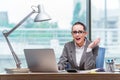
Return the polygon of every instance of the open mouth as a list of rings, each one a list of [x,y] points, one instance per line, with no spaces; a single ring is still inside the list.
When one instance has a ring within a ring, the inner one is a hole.
[[[82,38],[76,38],[77,42],[78,41]]]

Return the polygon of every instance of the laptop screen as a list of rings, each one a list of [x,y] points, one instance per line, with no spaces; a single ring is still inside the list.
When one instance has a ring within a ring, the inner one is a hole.
[[[55,54],[53,49],[24,49],[24,52],[28,67],[29,68],[31,72],[58,72],[57,62],[56,61]]]

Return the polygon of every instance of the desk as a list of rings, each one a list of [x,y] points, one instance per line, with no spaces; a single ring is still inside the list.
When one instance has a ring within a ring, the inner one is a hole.
[[[0,80],[120,80],[120,74],[118,73],[69,73],[65,72],[67,73],[26,73],[12,74],[2,74],[1,72],[0,76]]]

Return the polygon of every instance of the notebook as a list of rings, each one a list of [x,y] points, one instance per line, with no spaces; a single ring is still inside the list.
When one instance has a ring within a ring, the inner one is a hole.
[[[31,72],[58,72],[58,69],[56,61],[55,54],[53,49],[24,49],[25,58],[26,58],[27,65]]]

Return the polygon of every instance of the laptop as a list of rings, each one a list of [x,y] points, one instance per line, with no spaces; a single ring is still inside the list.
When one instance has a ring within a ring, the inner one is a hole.
[[[26,58],[27,65],[31,72],[58,72],[58,69],[56,61],[55,54],[53,49],[24,49],[25,58]]]

